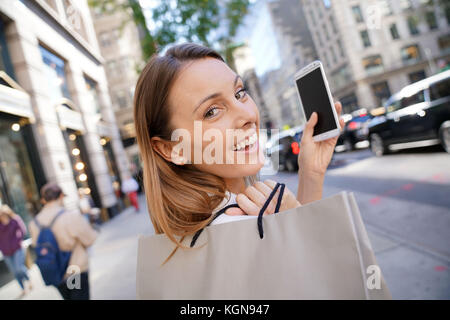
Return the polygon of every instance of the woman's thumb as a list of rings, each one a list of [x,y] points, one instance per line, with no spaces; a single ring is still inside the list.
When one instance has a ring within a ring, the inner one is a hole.
[[[310,117],[307,123],[306,124],[305,129],[303,135],[305,135],[311,137],[313,136],[314,128],[315,124],[316,125],[318,118],[317,113],[315,112],[313,112]]]

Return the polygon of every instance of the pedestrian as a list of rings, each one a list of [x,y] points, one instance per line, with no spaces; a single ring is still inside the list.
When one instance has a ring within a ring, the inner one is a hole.
[[[91,226],[98,231],[99,220],[100,216],[100,209],[96,207],[91,197],[87,194],[83,188],[79,188],[78,190],[79,198],[79,207],[80,211],[88,222],[92,225]]]
[[[257,217],[257,215],[276,184],[274,181],[258,181],[258,174],[264,163],[263,146],[259,146],[260,113],[257,106],[248,93],[242,78],[226,65],[222,57],[212,49],[196,44],[186,43],[170,47],[163,56],[154,54],[140,74],[135,91],[134,118],[138,143],[143,165],[143,183],[151,219],[156,233],[166,235],[175,244],[175,249],[186,246],[181,243],[184,236],[193,234],[211,224]],[[321,199],[325,173],[331,159],[338,137],[318,142],[313,140],[313,131],[318,119],[317,113],[313,113],[305,127],[300,146],[297,197],[286,188],[281,203],[281,211]],[[213,222],[215,212],[234,201],[239,207],[230,208]],[[175,131],[180,134],[188,133],[182,139],[188,151],[176,147],[180,146],[180,140],[173,139]],[[197,155],[212,154],[211,149],[215,151],[214,161],[197,159]],[[239,140],[227,139],[229,131],[243,133]],[[277,195],[264,213],[273,214]],[[341,103],[335,103],[336,112],[340,115],[342,108]],[[212,141],[212,135],[215,142],[222,143],[211,148],[211,144],[203,141]],[[244,157],[245,163],[234,160],[240,156]],[[197,127],[201,130],[199,140],[196,133]],[[207,139],[202,133],[212,133]],[[251,156],[258,161],[249,161]]]
[[[45,205],[32,221],[29,224],[29,228],[33,246],[36,247],[40,233],[45,227],[49,227],[53,233],[60,251],[69,252],[70,256],[65,273],[61,278],[61,281],[56,286],[64,300],[88,300],[90,296],[88,270],[88,249],[94,242],[98,234],[90,225],[78,210],[70,210],[65,208],[63,200],[65,195],[60,187],[54,183],[48,183],[41,188],[41,196]]]
[[[8,205],[5,204],[0,206],[0,249],[5,259],[5,261],[9,269],[14,275],[22,290],[20,297],[22,297],[32,290],[32,284],[27,273],[27,269],[25,265],[25,256],[22,247],[22,240],[27,231],[24,223],[20,216],[14,213]]]
[[[135,211],[139,213],[138,192],[139,188],[139,184],[137,182],[132,176],[128,175],[122,183],[122,192],[126,194],[127,194],[131,204],[135,207]]]

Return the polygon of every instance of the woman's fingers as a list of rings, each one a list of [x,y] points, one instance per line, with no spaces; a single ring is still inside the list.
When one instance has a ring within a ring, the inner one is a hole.
[[[312,138],[314,131],[314,127],[316,124],[318,120],[318,116],[316,112],[313,112],[306,124],[303,133],[302,138],[303,140],[303,137],[310,139],[312,139]]]
[[[236,196],[236,201],[239,206],[246,214],[251,215],[258,215],[260,210],[260,208],[244,194],[242,193],[241,193]]]
[[[233,207],[232,208],[228,208],[225,212],[225,214],[232,216],[246,215],[245,214],[245,213],[241,208]]]

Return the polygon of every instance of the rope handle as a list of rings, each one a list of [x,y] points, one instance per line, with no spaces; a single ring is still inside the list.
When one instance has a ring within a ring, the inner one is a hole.
[[[264,204],[260,211],[258,215],[257,222],[258,230],[261,240],[264,234],[263,228],[262,219],[264,212],[267,208],[279,188],[280,188],[280,192],[277,201],[274,213],[278,213],[280,208],[285,188],[285,184],[281,183],[277,183]],[[221,215],[225,213],[227,209],[234,207],[239,208],[238,204],[231,204],[221,209],[221,210],[216,213],[213,219],[209,222],[207,226],[208,226],[217,218]],[[190,247],[192,248],[201,234],[204,229],[199,229],[194,235],[191,241]]]

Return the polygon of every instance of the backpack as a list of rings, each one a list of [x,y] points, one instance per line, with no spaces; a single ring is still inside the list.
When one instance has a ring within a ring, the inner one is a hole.
[[[61,209],[53,219],[49,226],[41,226],[35,217],[34,221],[40,230],[35,249],[36,253],[36,263],[40,270],[43,279],[46,285],[51,285],[58,286],[62,281],[67,269],[72,252],[68,251],[61,251],[54,235],[51,229],[54,223],[59,216],[64,213],[64,209]]]

